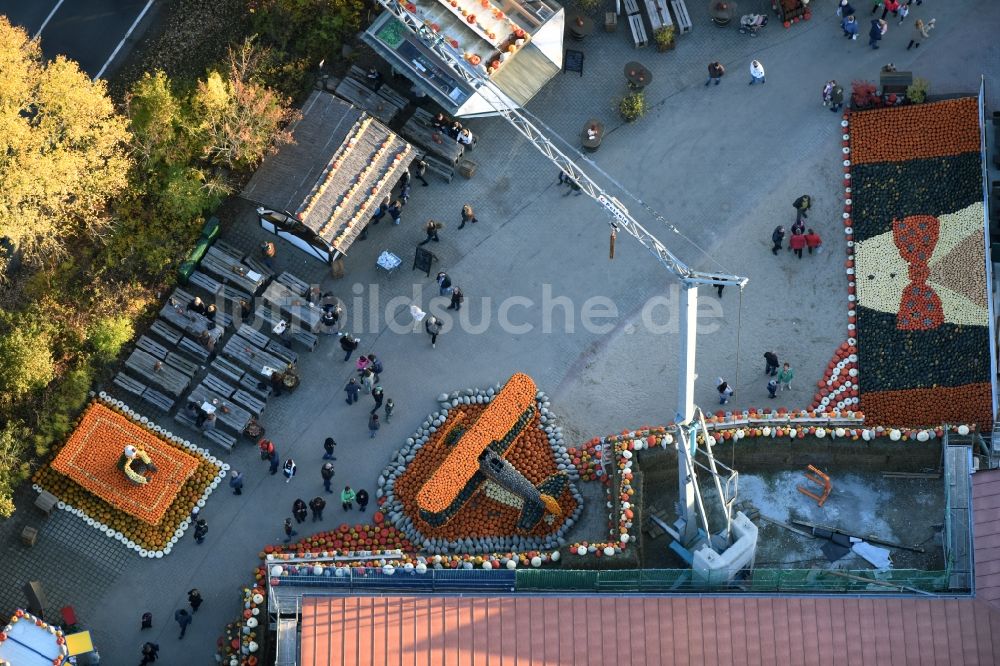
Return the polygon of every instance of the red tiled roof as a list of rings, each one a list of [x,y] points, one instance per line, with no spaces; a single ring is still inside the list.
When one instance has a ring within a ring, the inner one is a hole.
[[[972,476],[974,554],[976,598],[1000,610],[1000,470],[978,472]]]
[[[797,664],[954,664],[991,666],[1000,662],[1000,612],[975,600],[889,598],[769,597],[424,597],[305,597],[302,605],[301,666],[547,666],[578,665],[653,666],[661,664],[752,664],[790,666]]]

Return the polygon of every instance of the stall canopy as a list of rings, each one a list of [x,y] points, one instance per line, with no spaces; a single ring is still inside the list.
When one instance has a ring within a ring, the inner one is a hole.
[[[0,664],[9,664],[13,666],[50,666],[64,664],[69,654],[64,634],[60,628],[45,622],[40,618],[19,609],[5,626],[0,623]]]
[[[364,228],[381,201],[392,193],[393,188],[416,154],[409,144],[382,124],[329,93],[315,90],[304,105],[301,118],[292,128],[293,142],[285,145],[265,160],[242,192],[242,197],[260,205],[261,225],[326,261],[344,254]],[[313,252],[307,245],[323,252]]]

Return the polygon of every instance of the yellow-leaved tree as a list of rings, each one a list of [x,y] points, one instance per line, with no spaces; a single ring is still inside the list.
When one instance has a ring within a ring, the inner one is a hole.
[[[126,119],[116,113],[103,81],[92,82],[76,63],[59,56],[50,62],[43,59],[38,42],[0,16],[0,232],[28,264],[43,264],[62,255],[75,238],[98,235],[110,225],[106,207],[110,198],[127,188],[129,167],[128,144],[130,139]],[[0,275],[8,257],[1,256]]]

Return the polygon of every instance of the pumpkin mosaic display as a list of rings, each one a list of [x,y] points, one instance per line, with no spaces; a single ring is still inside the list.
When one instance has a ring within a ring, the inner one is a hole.
[[[900,427],[933,426],[946,422],[974,423],[988,428],[991,422],[990,352],[978,105],[973,97],[851,114],[845,178],[846,198],[844,218],[848,242],[847,268],[851,309],[848,335],[856,340],[857,389],[861,409],[871,423]]]

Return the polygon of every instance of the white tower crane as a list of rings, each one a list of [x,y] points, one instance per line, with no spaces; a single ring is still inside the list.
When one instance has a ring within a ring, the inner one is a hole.
[[[698,293],[698,285],[746,286],[748,278],[729,274],[697,271],[690,268],[635,219],[618,199],[607,192],[554,143],[491,81],[471,64],[424,20],[395,0],[377,0],[380,4],[447,64],[453,72],[474,87],[492,108],[581,188],[582,192],[598,203],[610,214],[612,244],[618,231],[623,230],[640,242],[681,284],[679,375],[677,411],[674,420],[677,430],[674,442],[678,454],[679,516],[674,529],[661,521],[656,521],[675,539],[672,548],[691,564],[695,547],[710,549],[707,566],[730,569],[730,579],[736,572],[732,566],[751,562],[756,543],[756,529],[744,516],[737,535],[742,543],[727,559],[724,552],[734,543],[732,507],[736,497],[737,473],[715,460],[712,450],[713,439],[705,427],[704,419],[694,403],[695,358]],[[713,477],[725,517],[725,531],[712,535],[698,483],[697,470],[699,466]],[[719,466],[727,469],[725,488]],[[699,432],[705,447],[697,446]],[[696,459],[699,454],[707,460],[707,465]],[[706,566],[704,554],[699,561]]]

